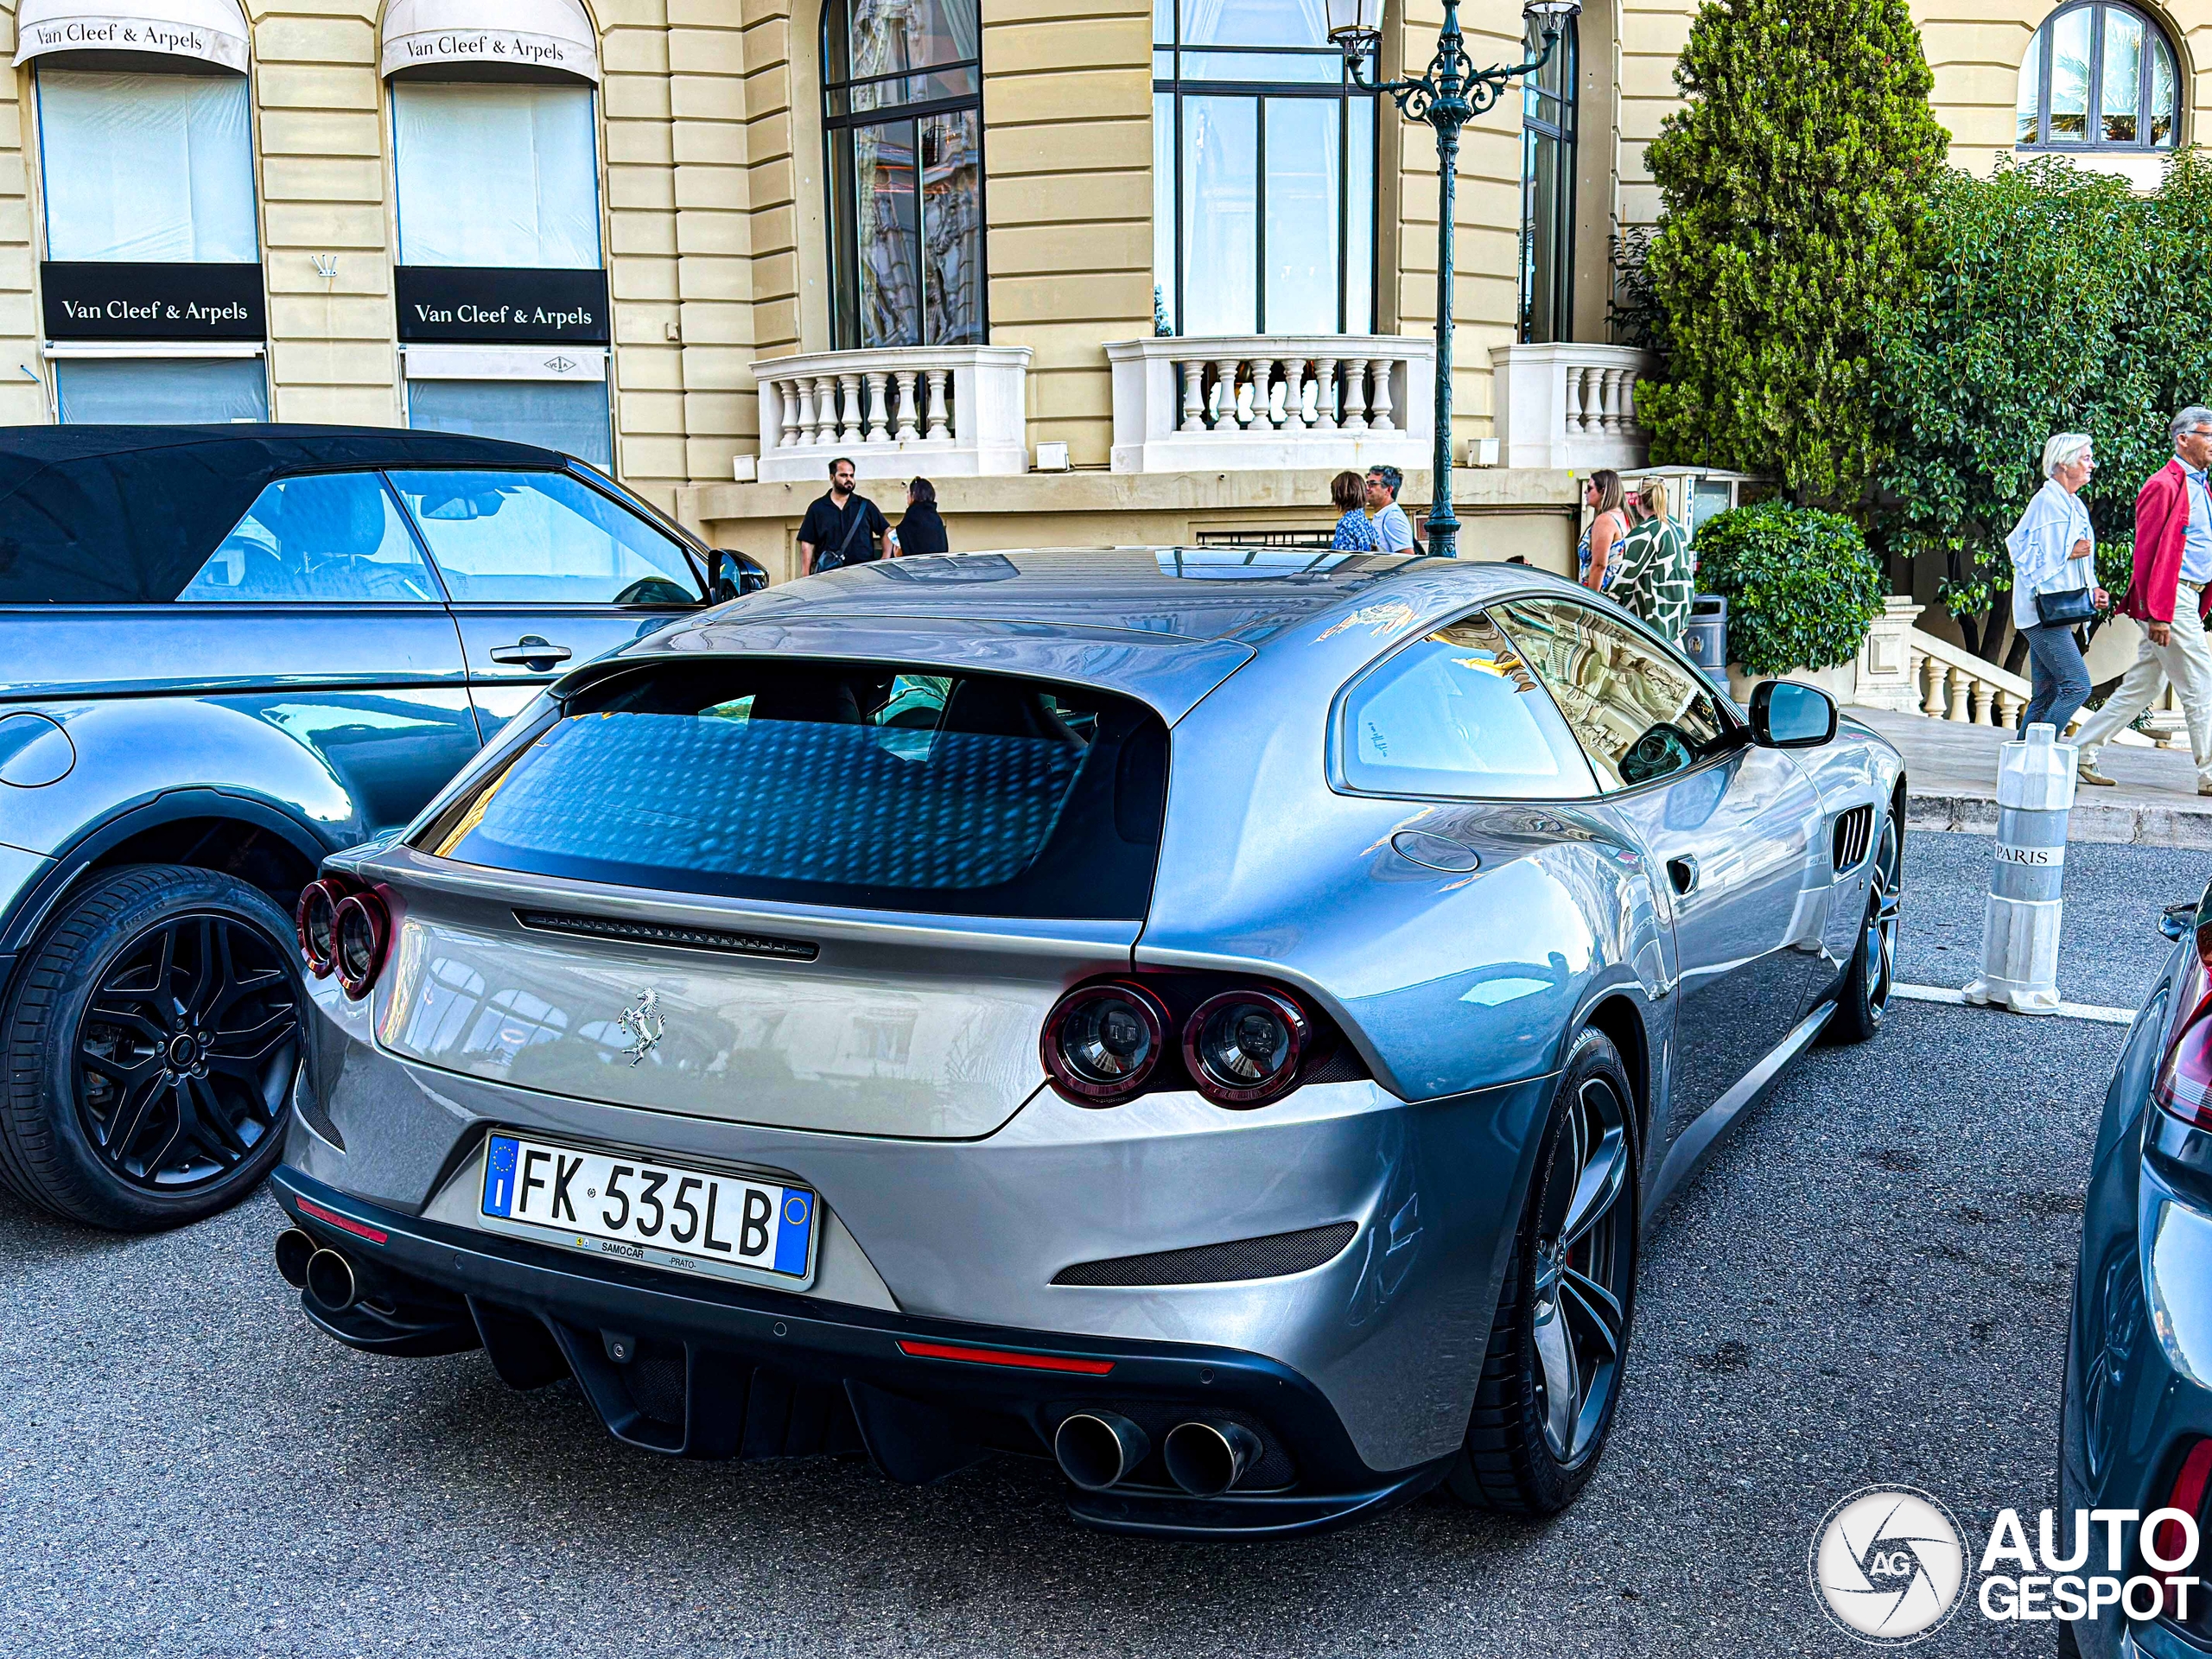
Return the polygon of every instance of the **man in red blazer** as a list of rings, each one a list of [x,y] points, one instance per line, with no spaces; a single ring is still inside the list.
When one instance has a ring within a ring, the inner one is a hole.
[[[2136,505],[2133,577],[2121,608],[2145,628],[2137,659],[2104,706],[2084,722],[2077,736],[2079,779],[2087,785],[2110,785],[2114,780],[2097,772],[2094,760],[2101,745],[2133,722],[2171,682],[2186,715],[2201,796],[2212,796],[2212,639],[2208,639],[2203,620],[2212,606],[2212,482],[2208,482],[2207,466],[2212,463],[2212,409],[2192,405],[2176,416],[2170,428],[2176,457],[2144,484]]]

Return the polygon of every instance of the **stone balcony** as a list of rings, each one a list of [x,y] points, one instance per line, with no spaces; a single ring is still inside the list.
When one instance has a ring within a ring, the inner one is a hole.
[[[959,477],[1022,474],[1027,471],[1027,382],[1031,350],[1025,346],[970,346],[836,352],[772,359],[752,364],[760,397],[759,481],[821,481],[831,459],[849,454],[861,478]]]
[[[1312,468],[1359,469],[1379,464],[1424,468],[1432,461],[1434,347],[1427,339],[1390,336],[1160,337],[1108,343],[1104,348],[1112,366],[1113,472],[1153,474]]]
[[[1656,366],[1653,354],[1624,347],[1581,343],[1506,346],[1492,348],[1494,416],[1501,465],[1510,467],[1567,469],[1583,475],[1602,467],[1622,471],[1643,467],[1649,458],[1649,438],[1636,416],[1636,391],[1638,379]]]

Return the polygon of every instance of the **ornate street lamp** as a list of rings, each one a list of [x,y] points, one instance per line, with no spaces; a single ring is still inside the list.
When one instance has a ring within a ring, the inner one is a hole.
[[[1434,129],[1440,164],[1440,203],[1433,507],[1426,523],[1430,553],[1455,557],[1459,524],[1452,507],[1452,363],[1456,164],[1460,130],[1490,109],[1514,79],[1539,72],[1548,60],[1566,23],[1580,13],[1580,0],[1528,0],[1522,16],[1538,27],[1540,44],[1536,56],[1526,62],[1476,71],[1464,50],[1457,0],[1446,0],[1437,52],[1425,76],[1378,84],[1362,79],[1362,65],[1379,48],[1385,0],[1325,0],[1329,37],[1341,47],[1351,82],[1363,89],[1389,93],[1406,117]]]

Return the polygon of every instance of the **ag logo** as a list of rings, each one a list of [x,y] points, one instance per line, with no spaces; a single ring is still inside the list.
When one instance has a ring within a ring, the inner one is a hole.
[[[1914,1489],[1872,1487],[1847,1497],[1829,1512],[1815,1535],[1809,1561],[1812,1586],[1832,1618],[1853,1636],[1877,1645],[1904,1645],[1937,1629],[1956,1609],[1965,1573],[1964,1552],[1957,1526],[1938,1500]]]

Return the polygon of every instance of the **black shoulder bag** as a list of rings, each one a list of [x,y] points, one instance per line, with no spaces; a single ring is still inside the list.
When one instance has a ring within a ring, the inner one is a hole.
[[[841,568],[846,563],[855,538],[866,527],[869,517],[865,502],[860,502],[843,540],[836,550],[823,550],[817,557],[817,573]]]

